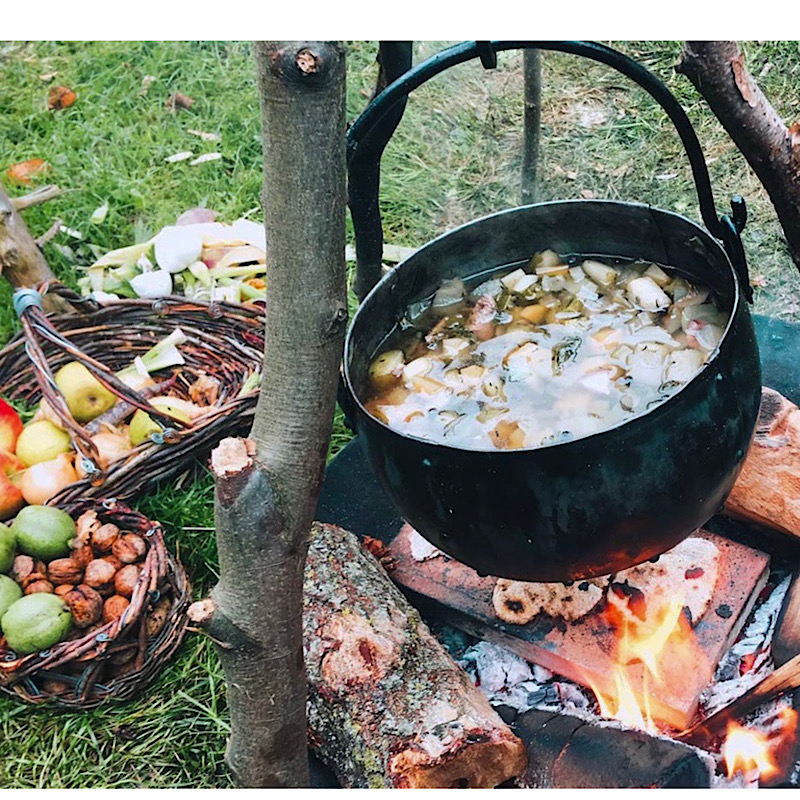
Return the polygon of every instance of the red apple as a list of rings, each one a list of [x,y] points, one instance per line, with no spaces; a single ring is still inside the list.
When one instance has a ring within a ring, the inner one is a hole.
[[[26,504],[18,484],[20,479],[25,470],[25,465],[14,454],[6,452],[0,452],[0,520],[6,520],[12,517]]]
[[[17,412],[6,402],[0,397],[0,451],[7,453],[14,453],[17,439],[24,426]]]

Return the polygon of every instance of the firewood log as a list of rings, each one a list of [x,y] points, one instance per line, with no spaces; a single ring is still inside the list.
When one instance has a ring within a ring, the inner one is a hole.
[[[525,746],[503,722],[480,691],[431,634],[417,612],[392,583],[382,566],[349,532],[332,525],[315,523],[306,568],[304,590],[304,649],[309,688],[308,722],[310,744],[345,787],[392,787],[425,788],[460,787],[490,788],[522,774],[526,765]]]
[[[624,729],[596,720],[585,720],[572,715],[532,710],[517,717],[514,726],[529,747],[529,766],[522,781],[524,788],[709,788],[714,761],[696,749],[685,744],[637,730]]]
[[[800,540],[800,409],[776,391],[765,387],[762,391],[762,399],[755,437],[746,457],[739,477],[725,504],[725,514],[769,527]]]

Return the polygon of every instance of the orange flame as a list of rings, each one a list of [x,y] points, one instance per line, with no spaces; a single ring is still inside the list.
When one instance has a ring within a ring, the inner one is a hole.
[[[731,778],[738,772],[751,777],[755,772],[759,778],[768,778],[778,773],[780,753],[793,745],[798,717],[797,712],[791,708],[784,708],[778,715],[778,723],[775,730],[768,732],[747,728],[735,722],[729,723],[725,740],[721,751],[727,770],[728,778]]]
[[[655,693],[670,680],[679,680],[683,669],[692,670],[696,665],[696,659],[700,656],[691,627],[683,613],[683,599],[674,599],[665,606],[661,606],[642,620],[631,620],[610,605],[606,612],[612,624],[620,631],[615,656],[616,665],[613,674],[614,688],[605,690],[590,680],[587,681],[597,697],[601,716],[616,719],[630,726],[657,733],[658,715],[654,713],[651,700]]]

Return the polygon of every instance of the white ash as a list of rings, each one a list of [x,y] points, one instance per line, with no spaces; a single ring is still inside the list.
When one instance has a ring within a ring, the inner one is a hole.
[[[410,533],[409,540],[411,554],[415,561],[422,562],[445,554],[425,539],[415,530]]]
[[[553,681],[554,674],[539,665],[530,664],[522,658],[500,646],[481,641],[467,649],[458,661],[493,705],[503,705],[511,707],[521,713],[534,708],[542,710],[587,710],[593,703],[577,684],[563,680]]]
[[[770,674],[774,668],[771,655],[771,645],[778,617],[791,581],[791,576],[781,574],[774,589],[752,614],[749,621],[738,639],[721,659],[711,683],[701,696],[700,703],[706,717],[730,703]],[[742,675],[740,667],[742,659],[755,653],[756,657],[746,672]]]

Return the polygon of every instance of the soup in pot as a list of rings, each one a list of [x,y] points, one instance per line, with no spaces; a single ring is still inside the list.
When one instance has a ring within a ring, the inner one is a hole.
[[[690,283],[668,266],[646,263],[613,264],[596,258],[570,259],[570,264],[549,249],[534,255],[529,262],[508,269],[469,290],[460,279],[446,281],[430,298],[409,308],[398,329],[388,338],[370,365],[366,408],[371,415],[403,434],[471,450],[532,448],[592,435],[643,414],[668,399],[701,370],[721,340],[729,319],[707,287]]]

